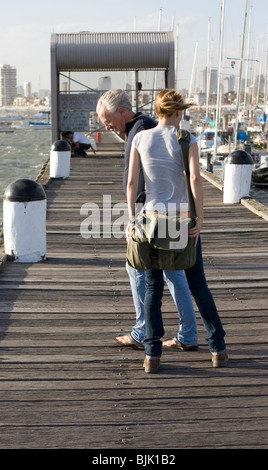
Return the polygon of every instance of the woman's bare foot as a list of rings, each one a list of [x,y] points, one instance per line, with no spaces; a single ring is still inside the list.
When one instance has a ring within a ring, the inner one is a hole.
[[[116,337],[114,341],[118,344],[122,345],[123,346],[129,346],[133,348],[134,349],[144,349],[144,348],[143,344],[135,340],[130,333],[129,334]]]
[[[190,344],[185,344],[183,343],[175,337],[172,339],[163,341],[162,346],[166,348],[177,349],[185,351],[194,351],[198,350],[198,345]]]
[[[169,339],[171,340],[167,340],[163,341],[162,345],[163,347],[172,348],[176,347],[177,343],[176,343],[175,339]]]
[[[132,344],[131,340],[128,335],[123,335],[125,336],[119,336],[115,338],[117,342],[122,343],[124,345],[130,345]]]

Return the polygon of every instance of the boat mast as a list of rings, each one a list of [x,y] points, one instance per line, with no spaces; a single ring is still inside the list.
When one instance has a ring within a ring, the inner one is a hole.
[[[135,104],[136,92],[136,73],[137,72],[133,71],[132,76],[132,93],[131,91],[132,99],[132,106],[134,109]],[[134,17],[133,30],[135,33],[136,31],[136,17]]]
[[[256,106],[258,106],[259,102],[260,90],[260,79],[261,71],[262,63],[260,60],[259,65],[258,79],[257,88],[256,102]]]
[[[265,75],[265,81],[264,98],[264,111],[267,115],[267,102],[268,84],[268,75],[267,77],[268,69],[268,28],[267,30],[267,34],[266,51],[266,58]],[[266,122],[264,124],[264,129],[267,129],[267,119]]]
[[[255,61],[253,74],[252,87],[252,98],[251,103],[253,104],[254,101],[253,100],[255,90],[256,88],[256,96],[255,105],[257,105],[257,69],[257,63],[259,62],[258,58],[259,50],[259,40],[257,41],[256,52],[256,57]]]
[[[217,102],[216,113],[215,126],[214,147],[214,159],[216,158],[217,148],[217,143],[218,125],[219,117],[220,101],[221,95],[220,90],[221,82],[221,78],[222,72],[221,74],[222,66],[222,56],[223,36],[224,18],[225,0],[223,0],[221,8],[221,16],[220,37],[220,44],[219,55],[218,70],[218,74],[217,95]]]
[[[240,62],[240,66],[239,79],[237,97],[236,116],[234,132],[234,150],[236,149],[237,145],[237,141],[238,121],[238,117],[240,102],[240,94],[242,77],[242,73],[244,56],[244,46],[245,38],[246,22],[247,18],[248,0],[246,0],[246,4],[244,22],[244,28],[243,33],[242,46]]]
[[[247,60],[246,64],[245,81],[244,101],[244,110],[246,113],[247,109],[247,104],[249,97],[249,88],[248,84],[249,78],[249,71],[250,51],[250,35],[251,21],[252,11],[252,7],[250,7],[249,14],[249,20],[247,44]],[[250,106],[250,101],[249,104]]]
[[[157,72],[156,70],[154,71],[153,82],[152,98],[151,105],[151,115],[152,117],[154,113],[155,114],[153,105],[155,101],[156,92],[157,86]],[[161,30],[162,12],[162,6],[159,11],[158,22],[158,32],[162,31]]]
[[[208,37],[207,56],[207,67],[206,88],[206,119],[210,118],[209,117],[209,103],[210,85],[210,62],[211,56],[210,49],[210,45],[211,39],[210,41],[211,23],[210,19],[209,17],[208,24]]]
[[[194,58],[193,63],[191,76],[189,90],[188,95],[189,101],[191,98],[193,83],[194,76],[195,70],[195,66],[197,53],[198,47],[198,41],[196,42]]]
[[[179,74],[178,73],[179,55],[179,25],[177,25],[176,28],[176,36],[175,53],[175,89],[178,90],[178,78]]]

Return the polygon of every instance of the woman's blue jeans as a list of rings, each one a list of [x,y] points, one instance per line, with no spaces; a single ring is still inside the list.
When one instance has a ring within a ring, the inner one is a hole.
[[[197,247],[195,266],[184,271],[185,273],[191,293],[194,298],[204,325],[207,331],[207,336],[206,340],[209,347],[210,351],[215,352],[221,351],[225,349],[225,343],[224,339],[225,333],[212,295],[208,287],[204,271],[202,255],[201,241],[199,236]],[[133,328],[131,333],[134,339],[142,343],[144,341],[145,333],[144,301],[145,297],[145,271],[138,271],[127,265],[127,271],[129,275],[136,315],[136,323]],[[164,274],[172,295],[179,290],[175,287],[178,285],[178,274],[182,271],[165,271]],[[178,333],[178,339],[186,344],[197,344],[197,335],[193,327],[193,340],[189,339],[191,335],[191,330],[189,336],[184,335],[183,326],[184,321],[180,321],[180,329]]]
[[[164,278],[166,282],[175,303],[179,316],[179,326],[178,339],[183,343],[190,345],[197,345],[198,342],[197,333],[196,317],[190,292],[188,284],[185,275],[183,271],[164,271]],[[144,307],[146,287],[145,278],[145,271],[138,271],[126,264],[126,268],[129,275],[132,292],[133,300],[136,312],[136,323],[131,332],[132,337],[137,341],[143,343],[145,335],[145,320]]]

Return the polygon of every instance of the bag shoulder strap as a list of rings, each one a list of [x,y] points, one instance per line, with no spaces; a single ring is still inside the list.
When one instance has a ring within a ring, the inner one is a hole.
[[[189,152],[190,134],[187,130],[181,129],[179,129],[177,133],[177,139],[179,144],[181,145],[183,157],[185,173],[186,175],[186,180],[188,193],[189,203],[190,214],[192,218],[195,218],[196,216],[195,206],[190,183],[189,159]]]

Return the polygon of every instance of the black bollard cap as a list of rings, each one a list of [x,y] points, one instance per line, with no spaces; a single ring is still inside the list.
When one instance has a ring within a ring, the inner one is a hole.
[[[37,201],[46,199],[46,194],[44,190],[43,186],[35,181],[28,179],[19,179],[8,185],[5,191],[3,198],[5,201],[16,202],[24,202]]]
[[[70,145],[67,141],[63,140],[58,140],[54,142],[51,147],[51,150],[54,151],[62,152],[71,151],[71,147]]]
[[[243,150],[234,150],[225,160],[225,164],[229,164],[244,165],[248,164],[252,165],[253,164],[253,160],[250,154],[247,152]]]

